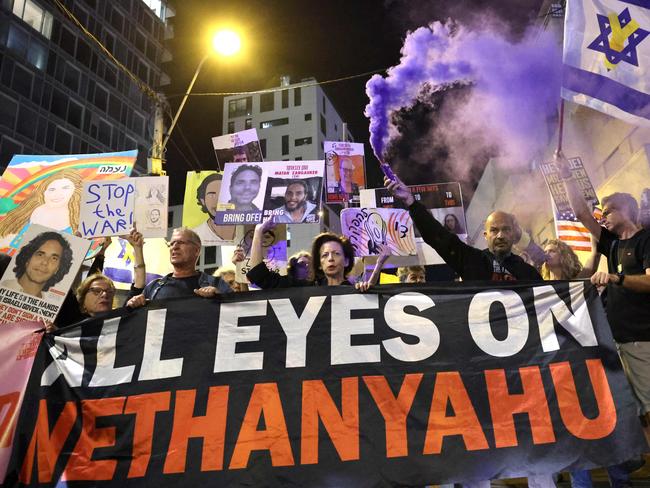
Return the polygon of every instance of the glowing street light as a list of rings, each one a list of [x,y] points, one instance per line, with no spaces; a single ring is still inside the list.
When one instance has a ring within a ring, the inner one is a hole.
[[[157,156],[164,161],[164,151],[181,113],[201,70],[203,65],[211,55],[215,52],[223,56],[230,57],[238,53],[241,48],[241,41],[239,35],[231,30],[221,30],[215,34],[212,40],[212,46],[213,50],[208,51],[201,60],[188,87],[181,103],[174,117],[165,137],[160,145],[155,144],[152,148],[152,158]]]

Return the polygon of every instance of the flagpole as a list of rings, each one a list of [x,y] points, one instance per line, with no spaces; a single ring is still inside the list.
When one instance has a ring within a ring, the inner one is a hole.
[[[558,153],[562,151],[563,136],[564,116],[564,99],[561,98],[561,101],[559,111],[559,123],[558,146]]]

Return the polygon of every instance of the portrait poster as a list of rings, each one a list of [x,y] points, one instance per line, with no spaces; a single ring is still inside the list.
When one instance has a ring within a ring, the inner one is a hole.
[[[456,182],[418,185],[413,185],[408,187],[416,200],[423,204],[441,224],[451,232],[456,234],[463,242],[467,242],[467,228],[460,184]],[[434,249],[423,241],[417,228],[414,226],[414,231],[417,250],[417,258],[412,257],[396,258],[391,259],[390,263],[401,266],[424,264],[445,264],[443,260]],[[406,209],[405,205],[399,200],[394,199],[388,190],[384,188],[361,190],[361,206],[377,208],[397,208]]]
[[[137,225],[137,229],[146,238],[151,238],[155,237],[162,238],[167,237],[168,223],[169,176],[147,176],[134,178],[135,186],[134,217],[134,221]]]
[[[118,237],[112,239],[112,243],[105,252],[104,268],[103,273],[113,281],[116,288],[122,290],[129,290],[134,280],[134,267],[135,261],[134,250],[127,240]],[[146,283],[158,279],[173,271],[169,256],[169,248],[165,238],[146,238],[143,249],[146,265]]]
[[[216,225],[255,224],[262,222],[262,217],[266,184],[267,168],[271,163],[258,164],[254,163],[225,163],[224,173],[219,195],[214,221]]]
[[[203,246],[212,246],[231,245],[235,238],[235,225],[216,225],[214,219],[217,209],[217,205],[222,182],[222,173],[215,171],[191,171],[187,173],[182,216],[182,225],[190,228],[200,236]]]
[[[83,181],[96,180],[114,180],[129,176],[135,163],[137,150],[112,153],[73,155],[15,155],[5,170],[0,181],[0,252],[14,255],[20,247],[24,234],[31,224],[40,224],[61,232],[73,234],[79,230],[79,220],[81,196]]]
[[[34,223],[25,232],[20,249],[13,257],[0,281],[0,323],[44,320],[47,324],[53,322],[65,298],[75,279],[90,244],[88,240],[68,234],[61,233]]]
[[[358,143],[331,141],[324,141],[325,158],[326,198],[326,203],[353,203],[358,204],[360,200],[360,190],[365,189],[366,185],[364,150],[364,144]]]
[[[343,235],[348,238],[354,249],[357,257],[375,256],[385,253],[395,256],[407,256],[416,254],[415,236],[413,230],[413,223],[408,211],[402,209],[380,208],[346,208],[341,211],[341,227]]]
[[[263,249],[263,259],[269,269],[286,276],[287,259],[287,238],[286,225],[277,225],[273,228],[266,232],[262,243]],[[252,225],[248,226],[237,226],[237,231],[235,240],[238,247],[244,249],[245,257],[244,261],[238,262],[236,268],[236,281],[239,283],[249,283],[247,279],[246,275],[251,268],[250,263],[250,253],[255,226]]]
[[[264,162],[256,128],[246,130],[220,136],[213,137],[212,142],[219,169],[222,169],[226,163],[235,162]]]
[[[267,174],[266,188],[263,213],[264,218],[272,217],[274,222],[295,224],[308,223],[318,223],[320,219],[320,213],[321,208],[324,166],[323,161],[293,161],[268,163],[265,167]]]
[[[12,450],[13,439],[21,406],[36,353],[44,334],[36,332],[43,328],[43,324],[36,322],[23,322],[21,323],[5,323],[0,326],[0,342],[2,346],[2,355],[0,359],[0,376],[2,380],[0,384],[0,484],[4,481]]]

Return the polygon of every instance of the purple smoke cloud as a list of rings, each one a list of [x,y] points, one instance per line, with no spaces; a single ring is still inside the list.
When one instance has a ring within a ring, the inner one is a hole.
[[[561,53],[558,43],[551,33],[530,30],[519,42],[510,41],[503,35],[487,27],[471,30],[450,21],[446,23],[437,22],[409,33],[404,43],[400,64],[388,70],[387,76],[374,75],[367,83],[366,90],[370,101],[364,113],[370,120],[370,142],[377,157],[382,160],[386,146],[395,133],[389,118],[394,111],[412,106],[425,84],[434,90],[456,82],[473,84],[472,94],[463,106],[456,107],[448,130],[465,130],[478,132],[494,141],[500,148],[503,155],[513,158],[530,157],[542,142],[546,143],[546,121],[555,114],[559,100]]]

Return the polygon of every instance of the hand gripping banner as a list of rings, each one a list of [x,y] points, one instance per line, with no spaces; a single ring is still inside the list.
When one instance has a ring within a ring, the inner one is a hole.
[[[37,355],[20,416],[6,485],[93,486],[411,486],[513,477],[616,464],[641,453],[643,440],[632,395],[622,370],[596,289],[582,282],[550,282],[541,284],[417,286],[394,285],[362,294],[345,287],[311,287],[225,295],[216,299],[192,298],[150,303],[149,307],[81,324],[45,338]]]

